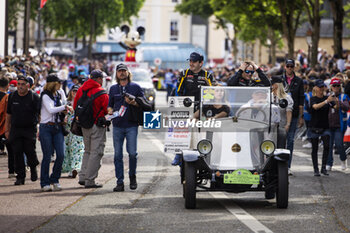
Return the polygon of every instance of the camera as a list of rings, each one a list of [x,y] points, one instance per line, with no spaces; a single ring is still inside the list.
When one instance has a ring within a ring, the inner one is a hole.
[[[130,100],[135,100],[135,96],[128,93],[124,93],[123,96],[124,97],[126,97]]]

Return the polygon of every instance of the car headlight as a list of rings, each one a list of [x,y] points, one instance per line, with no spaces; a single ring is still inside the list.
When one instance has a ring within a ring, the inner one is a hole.
[[[197,145],[197,149],[200,153],[205,155],[209,154],[212,150],[212,144],[209,140],[205,139],[200,141],[199,142]]]
[[[275,150],[275,145],[273,141],[269,140],[266,140],[261,143],[260,148],[263,153],[267,155],[271,155]]]

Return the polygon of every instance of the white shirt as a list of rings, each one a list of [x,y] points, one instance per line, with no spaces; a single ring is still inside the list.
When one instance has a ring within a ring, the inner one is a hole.
[[[43,124],[50,122],[55,122],[55,114],[64,110],[65,110],[65,105],[60,106],[56,107],[55,106],[54,100],[52,100],[49,96],[45,94],[42,98],[41,109],[41,116],[40,123],[45,123]],[[60,122],[60,119],[58,119],[58,122]]]

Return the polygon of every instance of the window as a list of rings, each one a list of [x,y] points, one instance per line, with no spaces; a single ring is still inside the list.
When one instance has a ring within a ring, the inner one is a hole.
[[[170,23],[170,40],[173,41],[177,41],[178,39],[178,22],[174,20],[173,19]]]

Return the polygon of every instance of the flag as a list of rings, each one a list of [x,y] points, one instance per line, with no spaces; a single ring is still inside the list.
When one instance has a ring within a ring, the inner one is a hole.
[[[42,9],[46,3],[48,1],[46,0],[41,0],[40,5],[40,9]]]

